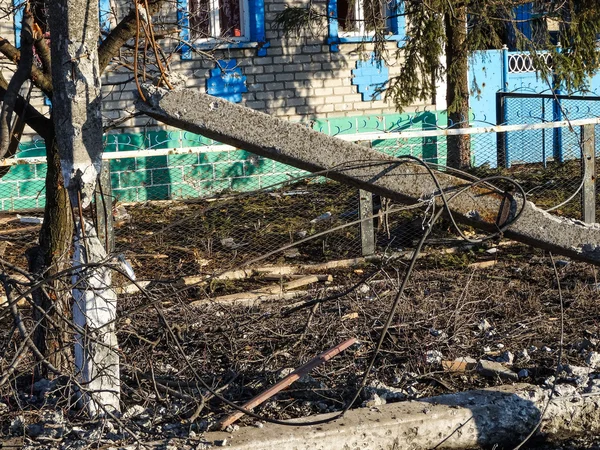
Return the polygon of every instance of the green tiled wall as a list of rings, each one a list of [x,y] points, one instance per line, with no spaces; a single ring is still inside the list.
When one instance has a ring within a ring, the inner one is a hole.
[[[113,192],[120,202],[207,197],[214,196],[227,191],[249,191],[263,188],[287,181],[304,173],[299,169],[254,155],[244,150],[211,150],[206,152],[149,157],[111,159],[110,163]],[[441,113],[426,112],[414,114],[350,117],[331,119],[318,119],[312,122],[314,129],[330,135],[383,131],[400,131],[410,129],[434,129],[437,121],[445,123]],[[46,164],[13,166],[0,180],[0,210],[14,210],[43,207],[45,201],[44,182]],[[141,134],[110,134],[105,137],[105,152],[112,152],[151,149],[194,147],[219,144],[211,140],[188,132],[163,130]],[[442,164],[445,159],[445,145],[442,138],[415,138],[399,142],[395,140],[372,141],[372,147],[389,154],[409,154]],[[21,144],[18,157],[42,156],[45,151],[42,141]]]

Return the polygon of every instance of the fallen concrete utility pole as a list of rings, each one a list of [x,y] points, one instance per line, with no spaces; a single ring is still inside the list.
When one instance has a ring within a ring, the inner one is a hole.
[[[291,123],[248,108],[189,89],[170,91],[147,87],[149,103],[137,102],[139,110],[166,124],[207,137],[310,172],[326,172],[323,176],[405,203],[416,203],[440,193],[425,167],[415,163],[397,159],[374,150],[314,131],[301,124]],[[521,216],[504,233],[506,237],[580,260],[600,265],[600,224],[587,225],[579,221],[557,217],[543,211],[530,202],[525,202]],[[520,208],[517,200],[481,185],[470,189],[453,200],[450,207],[458,220],[488,231],[497,231],[496,222],[510,223]],[[441,172],[436,172],[441,188],[449,195],[470,184],[466,180]]]
[[[330,423],[307,427],[278,425],[268,423],[261,427],[244,427],[233,433],[217,432],[206,433],[203,438],[206,444],[225,445],[232,450],[335,450],[344,448],[393,449],[441,449],[490,448],[496,444],[501,448],[512,448],[528,435],[537,425],[547,402],[550,390],[545,390],[533,385],[519,384],[508,386],[445,395],[415,401],[394,403],[371,408],[359,408],[348,411],[343,418]],[[600,401],[598,397],[577,395],[553,398],[546,410],[538,433],[550,439],[558,439],[580,435],[597,436],[600,431]],[[323,419],[334,414],[330,414],[289,421],[293,423]]]

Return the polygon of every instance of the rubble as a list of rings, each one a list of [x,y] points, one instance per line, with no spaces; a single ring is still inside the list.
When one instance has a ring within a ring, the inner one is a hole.
[[[480,360],[477,366],[477,372],[484,376],[489,377],[497,377],[510,380],[517,381],[518,379],[518,374],[510,370],[500,363],[494,361]]]
[[[599,352],[591,351],[586,357],[585,361],[592,369],[600,368],[600,354]]]

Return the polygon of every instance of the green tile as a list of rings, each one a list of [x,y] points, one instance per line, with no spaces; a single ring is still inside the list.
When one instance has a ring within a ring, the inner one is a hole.
[[[199,154],[199,163],[202,164],[217,162],[223,161],[227,161],[229,157],[227,151],[220,151],[216,152],[208,152]]]
[[[181,147],[193,147],[205,145],[209,145],[213,144],[213,140],[207,138],[203,136],[188,132],[182,132],[181,141]]]
[[[0,180],[0,198],[7,199],[18,197],[18,185],[17,181],[13,182],[4,181],[3,177],[1,182]]]
[[[196,198],[201,197],[201,193],[198,186],[196,186],[192,183],[175,183],[171,185],[171,199],[177,199]]]
[[[169,185],[164,185],[162,186],[151,186],[144,188],[138,188],[138,201],[155,200],[165,200],[169,199]]]
[[[313,129],[317,131],[321,132],[325,134],[330,134],[329,127],[329,121],[325,119],[315,119],[313,122]]]
[[[182,178],[183,169],[180,167],[173,168],[155,169],[151,171],[152,177],[152,185],[163,184],[169,184],[173,182],[178,182],[182,181],[183,177]]]
[[[204,197],[220,194],[231,189],[231,185],[230,180],[215,180],[217,181],[200,182],[198,191],[199,191],[201,196]]]
[[[116,159],[111,160],[111,171],[113,172],[126,171],[135,170],[135,162],[136,164],[135,158],[122,158]]]
[[[48,168],[47,164],[37,164],[36,167],[36,177],[39,178],[43,178],[45,179],[47,172],[47,168]]]
[[[144,135],[139,133],[125,133],[121,134],[115,135],[118,143],[118,151],[129,151],[142,149],[146,148],[146,139]]]
[[[7,209],[17,211],[23,209],[38,208],[44,204],[45,197],[41,196],[38,198],[21,198],[15,199],[11,201],[9,200],[5,201],[5,204],[9,204]]]
[[[161,156],[143,157],[135,158],[136,162],[136,166],[137,170],[150,169],[168,167],[168,158],[166,154]]]
[[[186,166],[194,164],[198,164],[198,153],[190,153],[188,154],[180,154],[168,155],[168,164],[170,167],[175,166]]]
[[[245,173],[248,175],[257,175],[264,174],[273,173],[274,169],[274,162],[269,159],[262,158],[255,160],[255,164],[248,161],[245,162]]]
[[[46,152],[45,145],[41,142],[36,143],[36,142],[31,141],[26,143],[20,143],[18,152],[17,157],[27,157],[46,156]]]
[[[344,118],[337,118],[329,119],[329,127],[331,135],[348,134],[352,134],[356,133],[356,121],[354,117],[348,117]]]
[[[115,189],[113,190],[113,194],[114,198],[118,201],[125,202],[133,202],[137,201],[137,189],[133,188],[135,189]]]
[[[411,120],[411,115],[407,114],[387,114],[383,116],[385,120],[386,126],[386,131],[400,131],[409,129],[413,127],[413,124]]]
[[[118,139],[117,134],[107,134],[103,135],[103,147],[105,152],[114,152],[118,150]]]
[[[34,165],[26,164],[19,164],[21,165],[12,166],[8,172],[2,178],[3,181],[30,180],[36,178],[35,167]]]
[[[33,181],[19,181],[19,187],[18,191],[20,197],[32,197],[40,195],[45,189],[45,180],[35,180]]]
[[[129,172],[124,172],[120,174],[120,187],[124,188],[141,186],[146,184],[150,184],[150,173],[147,173],[147,171],[131,171]]]
[[[117,173],[112,173],[110,174],[111,178],[111,185],[113,189],[118,189],[120,186],[120,175]]]
[[[287,165],[276,161],[273,161],[273,172],[276,173],[297,173],[301,171],[301,169],[298,169],[292,166]]]
[[[209,180],[214,178],[213,164],[202,164],[183,168],[183,180],[187,181],[190,180]]]
[[[231,161],[239,161],[246,160],[252,156],[253,154],[247,151],[243,150],[231,150],[233,151],[229,151],[228,160]]]
[[[384,116],[364,116],[362,117],[356,117],[355,119],[357,123],[358,133],[375,132],[381,131],[381,132],[385,131]]]
[[[234,177],[239,177],[244,175],[244,162],[235,162],[231,163],[227,162],[225,163],[215,163],[214,166],[215,179],[227,178]]]

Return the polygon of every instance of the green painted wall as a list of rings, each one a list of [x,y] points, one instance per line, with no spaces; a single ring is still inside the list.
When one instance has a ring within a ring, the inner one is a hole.
[[[298,177],[303,171],[268,159],[262,158],[243,150],[219,150],[187,154],[147,157],[114,159],[110,161],[113,192],[118,201],[126,202],[211,197],[228,191],[241,192],[265,188]],[[350,117],[327,119],[318,119],[311,122],[313,128],[329,135],[348,134],[381,131],[400,131],[410,129],[434,129],[437,123],[444,124],[445,120],[441,113],[430,112],[412,114]],[[0,210],[10,211],[43,207],[45,199],[44,184],[46,164],[13,166],[0,180]],[[195,147],[219,144],[211,140],[188,132],[163,130],[139,134],[110,134],[105,137],[106,152],[130,151],[135,150]],[[392,155],[411,154],[442,165],[445,160],[445,145],[440,138],[411,138],[400,142],[396,140],[383,140],[371,142],[373,147]],[[46,151],[42,141],[21,144],[18,157],[43,156]]]

